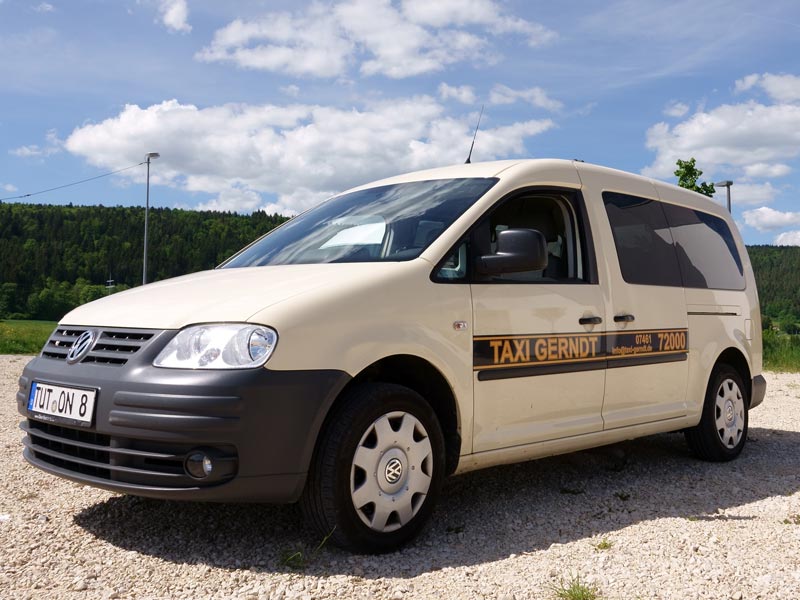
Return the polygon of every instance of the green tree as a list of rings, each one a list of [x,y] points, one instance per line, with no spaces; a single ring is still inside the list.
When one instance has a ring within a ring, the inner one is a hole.
[[[715,189],[712,183],[703,182],[698,184],[698,179],[702,176],[703,172],[696,167],[696,161],[694,157],[687,161],[679,159],[677,161],[678,170],[674,171],[674,175],[678,177],[678,186],[695,191],[710,197],[714,195]]]

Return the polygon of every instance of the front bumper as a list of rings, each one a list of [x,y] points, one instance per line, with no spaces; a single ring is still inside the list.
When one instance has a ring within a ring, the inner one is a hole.
[[[161,331],[123,365],[95,363],[69,365],[63,360],[44,356],[33,359],[23,370],[17,395],[18,412],[27,418],[20,425],[24,432],[24,458],[38,468],[75,481],[118,492],[155,498],[212,501],[292,502],[300,498],[316,439],[331,403],[350,379],[346,373],[333,370],[297,371],[273,371],[263,368],[245,370],[215,371],[165,369],[152,367],[152,360],[176,332]],[[98,389],[94,420],[89,427],[61,424],[33,414],[26,409],[32,381],[63,386]],[[210,476],[196,480],[184,468],[187,455],[200,450],[213,459],[214,467]]]

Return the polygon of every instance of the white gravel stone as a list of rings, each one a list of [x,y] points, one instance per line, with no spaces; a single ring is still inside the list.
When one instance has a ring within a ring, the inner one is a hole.
[[[4,482],[0,488],[0,598],[157,599],[402,599],[477,598],[526,600],[554,598],[554,587],[578,577],[597,586],[603,598],[706,599],[800,599],[800,485],[800,375],[767,373],[768,391],[765,403],[751,413],[749,443],[739,460],[724,464],[701,463],[690,456],[681,435],[660,435],[584,452],[468,474],[447,481],[432,521],[416,542],[399,552],[381,556],[354,556],[327,546],[314,553],[320,541],[306,530],[295,507],[164,502],[117,495],[50,476],[24,463],[15,400],[17,380],[28,357],[0,356],[0,463]],[[296,570],[285,563],[285,557],[299,551],[302,557]],[[612,544],[604,550],[596,548],[604,539]]]

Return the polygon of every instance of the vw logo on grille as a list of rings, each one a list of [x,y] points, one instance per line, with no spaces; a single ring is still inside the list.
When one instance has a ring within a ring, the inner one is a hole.
[[[385,478],[389,484],[393,484],[397,483],[400,479],[402,475],[403,471],[403,467],[401,462],[398,458],[393,458],[386,464],[385,471]]]
[[[66,360],[67,364],[75,364],[85,357],[91,349],[94,343],[96,333],[92,330],[88,330],[79,336],[67,353]]]

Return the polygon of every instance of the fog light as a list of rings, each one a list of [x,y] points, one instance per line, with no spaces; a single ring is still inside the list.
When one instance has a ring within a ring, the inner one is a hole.
[[[187,458],[185,464],[186,471],[193,477],[197,479],[202,479],[210,475],[213,469],[213,463],[211,458],[202,452],[192,452]]]

